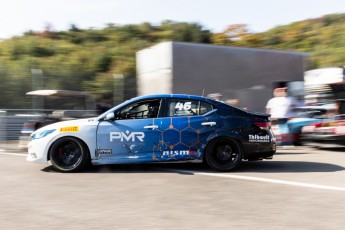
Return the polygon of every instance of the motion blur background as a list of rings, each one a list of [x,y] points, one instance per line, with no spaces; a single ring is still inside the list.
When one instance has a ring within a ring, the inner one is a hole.
[[[241,107],[250,108],[250,103],[260,94],[261,102],[260,107],[253,110],[264,110],[264,104],[271,95],[273,89],[293,81],[304,82],[304,71],[325,67],[344,66],[345,58],[345,2],[340,0],[321,1],[297,0],[284,2],[269,0],[257,1],[241,1],[207,0],[200,3],[193,1],[166,1],[150,0],[142,2],[138,0],[122,1],[101,0],[71,1],[14,0],[9,2],[2,2],[0,12],[0,125],[2,140],[18,138],[15,133],[9,138],[8,132],[21,130],[22,123],[42,113],[51,113],[56,110],[86,110],[98,113],[127,99],[157,89],[164,93],[187,93],[200,94],[221,93],[224,100],[240,100]],[[161,58],[170,64],[170,75],[159,69],[157,77],[169,79],[163,85],[145,84],[146,79],[138,73],[143,69],[155,69],[149,65],[161,67],[154,62],[162,62]],[[88,103],[92,106],[86,106],[85,99],[74,96],[67,98],[30,96],[25,93],[36,90],[52,90],[50,89],[88,92]],[[165,42],[174,42],[170,57],[164,49],[157,55],[140,57],[142,51]],[[208,44],[207,49],[221,49],[220,53],[209,51],[202,52],[198,49],[189,48]],[[279,54],[292,54],[283,58],[273,58],[262,53]],[[211,71],[204,75],[201,70],[204,65]],[[183,60],[183,67],[176,67],[179,60]],[[175,53],[176,46],[185,52]],[[242,84],[259,80],[257,84]],[[178,78],[186,79],[184,86]],[[250,49],[234,49],[235,46]],[[297,87],[298,91],[303,91],[303,87]]]

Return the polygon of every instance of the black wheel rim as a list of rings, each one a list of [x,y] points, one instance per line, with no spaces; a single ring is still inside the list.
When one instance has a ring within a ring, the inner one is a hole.
[[[230,164],[236,161],[236,159],[238,156],[238,151],[236,151],[236,148],[227,143],[219,143],[215,148],[215,150],[213,154],[214,159],[217,163],[222,165],[226,164]]]
[[[72,169],[77,167],[80,163],[82,159],[82,151],[81,147],[78,143],[71,141],[67,141],[60,143],[56,148],[54,153],[53,160],[57,165],[58,166],[64,169]]]

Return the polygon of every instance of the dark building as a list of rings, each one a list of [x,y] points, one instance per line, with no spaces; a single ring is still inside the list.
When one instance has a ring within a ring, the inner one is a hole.
[[[234,47],[178,42],[163,42],[149,48],[137,52],[137,77],[138,81],[137,86],[138,94],[143,95],[157,93],[177,93],[201,95],[202,94],[207,95],[213,93],[221,93],[221,100],[236,99],[241,107],[245,107],[252,111],[264,112],[266,103],[272,96],[272,92],[273,88],[287,85],[287,83],[298,81],[303,82],[305,67],[306,53],[259,49]]]

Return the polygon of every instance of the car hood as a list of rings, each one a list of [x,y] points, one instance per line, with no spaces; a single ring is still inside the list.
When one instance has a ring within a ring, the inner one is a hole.
[[[57,122],[43,127],[37,130],[30,135],[34,135],[34,134],[44,130],[55,129],[66,129],[75,127],[84,126],[98,121],[97,117],[93,118],[81,119],[78,119],[66,121]]]

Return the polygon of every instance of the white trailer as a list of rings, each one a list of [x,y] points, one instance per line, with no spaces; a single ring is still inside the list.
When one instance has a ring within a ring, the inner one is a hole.
[[[318,102],[322,102],[330,100],[333,96],[333,94],[329,84],[344,82],[345,78],[345,70],[343,65],[338,67],[332,67],[322,68],[310,70],[305,72],[304,78],[305,92],[305,98],[306,102],[311,102],[309,103]]]

